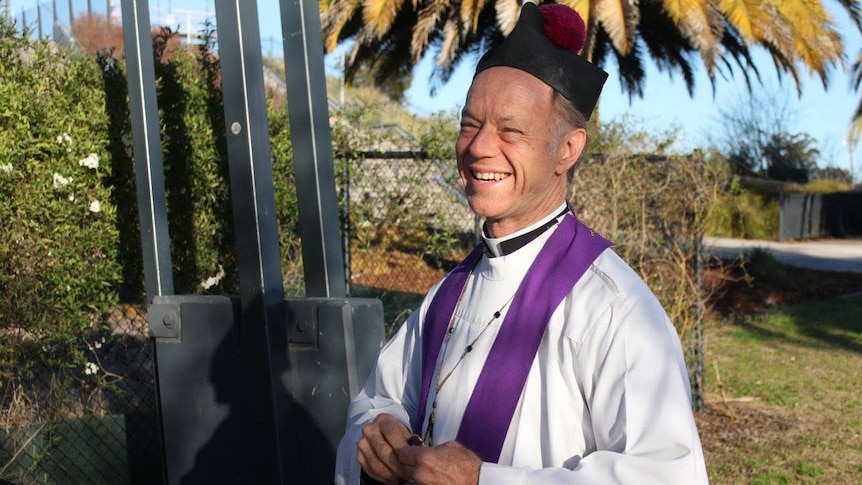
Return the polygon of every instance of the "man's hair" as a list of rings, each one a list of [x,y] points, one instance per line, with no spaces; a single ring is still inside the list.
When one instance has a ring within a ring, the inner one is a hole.
[[[589,121],[585,115],[568,99],[554,89],[553,94],[552,102],[555,114],[557,118],[556,131],[555,136],[560,142],[566,134],[572,130],[582,128],[586,130]],[[575,164],[567,173],[567,185],[571,184],[577,164]]]

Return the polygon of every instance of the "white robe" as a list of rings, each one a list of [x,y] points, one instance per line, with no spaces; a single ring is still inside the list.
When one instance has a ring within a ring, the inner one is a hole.
[[[695,484],[708,483],[701,446],[691,409],[690,387],[679,338],[661,305],[639,276],[610,249],[603,251],[554,312],[530,370],[497,464],[485,462],[481,467],[479,484],[607,484],[616,483]],[[422,324],[439,282],[379,354],[377,363],[361,392],[350,402],[346,433],[338,448],[336,484],[358,484],[359,478],[356,443],[361,437],[361,428],[379,414],[389,413],[410,427],[410,416],[415,416],[421,388]],[[555,227],[511,255],[492,258],[482,257],[471,277],[456,311],[456,329],[444,354],[443,375],[452,369],[464,349],[511,296]],[[440,391],[434,429],[434,445],[455,439],[471,393],[506,312],[485,331]],[[423,437],[436,389],[438,361],[428,398],[423,429],[414,431]]]

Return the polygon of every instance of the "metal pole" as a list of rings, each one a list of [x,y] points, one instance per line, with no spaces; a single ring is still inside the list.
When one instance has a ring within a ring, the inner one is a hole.
[[[43,36],[42,25],[41,10],[41,6],[38,2],[36,6],[37,18],[37,31],[38,39],[42,40]]]
[[[216,17],[218,29],[227,142],[241,299],[240,331],[243,360],[244,389],[247,399],[245,411],[251,416],[249,433],[255,453],[248,453],[248,462],[244,468],[245,483],[280,484],[284,479],[281,460],[283,439],[278,431],[287,428],[280,420],[286,413],[277,413],[275,390],[283,394],[282,387],[274,387],[270,335],[284,324],[284,298],[270,148],[257,9],[257,2],[234,0],[216,0]]]
[[[147,0],[127,0],[122,3],[122,9],[130,107],[138,200],[138,206],[147,296],[147,302],[152,303],[154,297],[173,294],[172,264],[171,260],[163,169],[153,55],[149,13]]]
[[[345,273],[339,233],[338,212],[325,80],[323,51],[318,2],[310,0],[280,0],[282,21],[286,82],[290,101],[288,107],[296,176],[297,192],[306,292],[307,296],[332,297],[346,297]]]
[[[170,295],[174,293],[168,226],[156,91],[154,64],[148,4],[147,0],[127,0],[121,4],[125,47],[129,103],[135,164],[138,208],[147,303],[152,303],[156,296]],[[160,392],[157,384],[156,391],[159,404],[157,409],[160,431],[159,440],[163,482],[166,478],[164,433],[162,427],[162,416]],[[156,382],[160,382],[158,363],[154,362]],[[73,20],[71,0],[69,6],[69,24]]]
[[[696,412],[701,412],[705,410],[704,395],[704,341],[703,328],[704,324],[703,277],[703,222],[704,214],[703,199],[696,204],[700,208],[695,217],[695,235],[694,246],[695,252],[696,292],[696,309],[694,333],[694,372],[693,407]],[[698,151],[695,155],[696,173],[699,180],[703,179],[703,156]],[[702,194],[697,196],[702,198]]]
[[[351,234],[350,213],[350,167],[352,160],[344,160],[343,177],[343,193],[342,197],[344,209],[342,216],[342,240],[344,259],[346,294],[350,296],[352,275],[351,270],[351,257],[350,238]]]

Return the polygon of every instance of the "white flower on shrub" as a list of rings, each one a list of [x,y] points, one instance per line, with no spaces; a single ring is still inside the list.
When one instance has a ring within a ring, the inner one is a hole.
[[[85,367],[84,371],[86,375],[94,375],[98,373],[99,369],[98,365],[92,362],[88,362],[85,366]]]
[[[53,175],[53,188],[57,189],[67,185],[72,181],[72,177],[65,177],[55,172]]]
[[[201,282],[202,287],[206,290],[218,284],[225,275],[223,267],[219,264],[217,273],[213,276],[212,276]]]
[[[99,159],[98,155],[94,153],[90,153],[86,158],[79,160],[79,165],[84,166],[91,169],[96,169],[99,165]]]
[[[7,164],[0,165],[0,171],[1,171],[7,174],[11,173],[13,171],[13,167],[11,163],[7,163]]]
[[[101,209],[101,206],[99,201],[98,200],[94,200],[90,203],[89,207],[89,211],[93,213],[99,213]]]
[[[67,133],[63,133],[62,135],[58,135],[57,138],[57,142],[61,144],[65,144],[67,145],[66,150],[67,152],[71,152],[71,148],[72,140],[69,134]]]
[[[71,202],[75,202],[76,199],[74,194],[69,192],[68,199]]]

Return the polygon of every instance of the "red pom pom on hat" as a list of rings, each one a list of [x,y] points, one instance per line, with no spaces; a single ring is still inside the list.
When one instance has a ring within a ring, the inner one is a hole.
[[[577,54],[583,48],[586,38],[586,29],[584,21],[578,13],[573,9],[565,5],[559,4],[543,4],[539,8],[544,18],[544,29],[547,36],[552,42],[558,46],[569,50]]]

